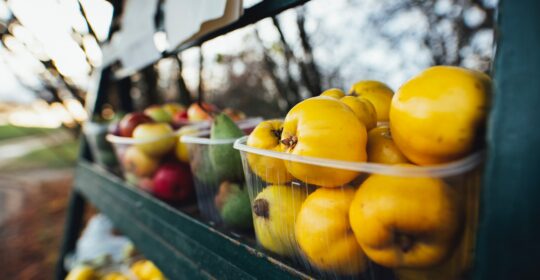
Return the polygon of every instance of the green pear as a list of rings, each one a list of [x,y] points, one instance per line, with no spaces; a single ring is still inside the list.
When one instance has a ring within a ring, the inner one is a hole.
[[[221,180],[219,181],[228,180],[234,181],[243,179],[243,172],[241,158],[239,152],[233,148],[233,143],[228,144],[214,144],[209,146],[209,157],[215,173],[217,177]],[[244,134],[242,130],[225,114],[220,114],[214,118],[211,128],[210,139],[235,139],[243,136]]]
[[[225,225],[241,229],[248,229],[252,228],[253,224],[250,201],[246,187],[238,184],[225,181],[220,186],[219,191],[215,198],[215,204]]]

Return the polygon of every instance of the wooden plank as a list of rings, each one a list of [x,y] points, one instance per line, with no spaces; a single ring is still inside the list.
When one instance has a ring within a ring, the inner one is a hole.
[[[475,279],[539,279],[538,265],[540,258],[540,225],[539,221],[540,211],[540,133],[537,122],[540,118],[540,0],[502,0],[499,5],[498,26],[498,42],[494,68],[494,81],[495,91],[488,129],[488,154],[484,180],[481,209],[481,218],[477,241]]]
[[[202,278],[237,279],[250,279],[257,278],[274,279],[309,278],[305,274],[291,267],[256,250],[251,240],[239,240],[220,232],[215,229],[136,189],[127,186],[118,178],[112,176],[105,171],[86,162],[80,162],[77,171],[75,186],[92,203],[112,219],[115,225],[125,234],[133,239],[139,249],[159,266],[173,279],[180,278],[197,274]]]

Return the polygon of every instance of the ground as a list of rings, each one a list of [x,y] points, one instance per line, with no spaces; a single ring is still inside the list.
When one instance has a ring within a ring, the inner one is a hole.
[[[0,125],[0,140],[11,139],[24,136],[44,134],[49,133],[55,131],[55,129],[44,128],[26,127],[18,127],[10,125]]]
[[[3,279],[52,279],[54,274],[54,267],[57,260],[62,233],[67,199],[73,176],[72,169],[61,169],[56,171],[44,170],[32,170],[33,175],[25,172],[2,176],[0,187],[4,193],[8,192],[9,194],[0,195],[0,199],[5,198],[1,203],[8,208],[0,219],[0,263],[3,263],[0,275],[4,274]]]
[[[78,149],[77,141],[65,131],[32,129],[22,131],[17,129],[0,127],[0,150],[4,151],[0,157],[0,279],[53,279],[63,231],[67,201],[73,178],[74,166]],[[5,131],[12,134],[7,137]]]

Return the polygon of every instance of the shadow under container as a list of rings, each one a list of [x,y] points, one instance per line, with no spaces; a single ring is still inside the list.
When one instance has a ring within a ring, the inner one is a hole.
[[[181,136],[181,143],[187,146],[199,210],[203,218],[212,225],[219,226],[235,231],[250,231],[252,227],[251,207],[244,177],[242,164],[239,152],[232,147],[237,138],[229,139],[210,139],[210,130],[195,134]],[[263,119],[259,118],[250,118],[236,123],[245,133],[249,133]]]
[[[208,126],[204,124],[198,126],[184,127],[172,133],[158,137],[145,139],[138,139],[107,134],[107,139],[113,146],[117,159],[120,164],[124,178],[128,183],[153,194],[159,198],[171,202],[180,202],[186,200],[190,195],[193,183],[191,172],[189,167],[187,154],[179,142],[180,137],[186,133],[193,133],[200,129],[204,129]],[[156,192],[156,183],[161,180],[163,185],[170,185],[174,186],[174,190],[169,193],[165,192]],[[173,193],[178,189],[180,193]],[[189,192],[185,194],[180,192]]]
[[[468,279],[473,261],[476,228],[478,223],[478,211],[482,153],[476,153],[457,161],[435,166],[391,165],[362,162],[350,162],[294,155],[281,152],[265,150],[247,146],[247,136],[235,141],[234,147],[240,151],[253,214],[254,230],[259,246],[270,255],[295,263],[299,268],[312,275],[330,279]],[[296,179],[294,174],[304,174]]]

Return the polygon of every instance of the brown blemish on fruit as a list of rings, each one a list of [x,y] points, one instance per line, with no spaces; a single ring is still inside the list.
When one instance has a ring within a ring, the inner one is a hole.
[[[261,217],[268,219],[269,217],[269,204],[267,200],[265,199],[258,199],[254,201],[253,208],[253,212],[254,212],[256,216]]]
[[[297,136],[291,136],[287,138],[281,140],[281,143],[288,147],[289,148],[294,148],[298,141],[298,140]]]
[[[383,132],[383,138],[384,136],[387,140],[388,139],[392,140],[392,134],[389,128],[387,131]]]
[[[395,236],[396,242],[403,253],[405,253],[409,252],[412,248],[414,244],[414,239],[412,236],[400,233],[397,233]]]
[[[281,133],[282,135],[283,128],[279,128],[281,129],[272,129],[271,131],[274,136],[278,139],[282,138],[281,137]]]

